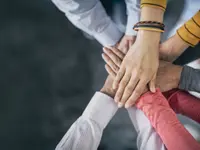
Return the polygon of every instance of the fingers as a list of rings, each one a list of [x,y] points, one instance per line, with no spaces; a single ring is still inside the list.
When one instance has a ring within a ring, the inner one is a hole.
[[[109,50],[110,49],[104,48],[103,50],[104,50],[105,54],[107,54],[107,55],[117,66],[120,67],[122,61],[121,58],[118,57],[112,50]],[[106,60],[105,60],[106,61]],[[107,62],[106,63],[107,63]]]
[[[116,73],[118,72],[119,68],[108,56],[108,54],[107,56],[104,52],[102,55],[102,57],[107,64],[109,65],[112,70]]]
[[[125,53],[124,53],[115,47],[108,47],[110,48],[108,49],[108,48],[105,48],[106,51],[106,49],[109,50],[110,49],[110,50],[116,54],[122,61],[125,55]]]
[[[116,77],[116,73],[112,70],[110,66],[106,64],[105,67],[105,68],[109,75],[111,75],[113,79]]]
[[[113,82],[113,89],[117,89],[118,85],[123,77],[125,73],[125,67],[123,66],[122,65],[118,73],[117,72],[117,76],[116,76],[114,81]]]
[[[156,85],[155,87],[156,83],[156,76],[155,74],[153,78],[149,83],[149,88],[151,92],[155,93],[156,91]]]
[[[135,89],[132,95],[130,96],[125,105],[125,108],[128,108],[132,106],[144,92],[146,85],[146,81],[144,81],[140,80]]]
[[[139,76],[136,76],[138,75],[134,73],[133,75],[132,73],[132,76],[128,84],[125,89],[122,97],[120,102],[124,105],[129,98],[132,94],[135,88],[135,87],[137,84],[139,80]]]
[[[123,78],[122,79],[120,83],[117,91],[114,99],[115,99],[116,102],[120,102],[122,96],[124,92],[124,90],[128,83],[131,77],[131,71],[127,71]],[[122,107],[123,106],[122,103],[118,103],[120,104],[117,106]]]
[[[123,53],[127,53],[128,49],[129,49],[129,45],[128,41],[127,41],[120,43],[120,45],[118,46],[118,50],[119,48]]]

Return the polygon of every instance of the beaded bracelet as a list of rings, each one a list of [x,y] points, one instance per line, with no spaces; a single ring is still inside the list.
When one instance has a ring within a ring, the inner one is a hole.
[[[136,31],[141,30],[139,29],[143,30],[147,30],[160,32],[164,32],[164,27],[166,26],[162,23],[154,21],[142,21],[138,22],[138,23],[134,25],[133,29]]]

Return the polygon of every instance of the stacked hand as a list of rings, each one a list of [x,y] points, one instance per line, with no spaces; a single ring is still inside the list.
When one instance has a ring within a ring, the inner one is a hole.
[[[151,92],[155,92],[155,80],[158,67],[158,55],[159,41],[157,40],[149,40],[150,36],[151,36],[151,32],[147,32],[143,35],[142,33],[137,35],[137,37],[136,41],[131,47],[124,58],[120,66],[120,68],[115,65],[111,66],[114,71],[118,71],[113,84],[113,88],[118,90],[117,91],[115,97],[115,101],[118,102],[120,108],[121,107],[126,103],[126,107],[130,106],[130,103],[132,103],[136,101],[141,95],[147,84],[149,84]],[[146,41],[145,44],[142,42]],[[160,36],[159,34],[156,36]]]
[[[174,88],[177,88],[179,83],[181,71],[182,71],[182,67],[174,65],[168,62],[164,61],[160,61],[160,62],[157,75],[156,78],[156,87],[161,88],[159,89],[163,92],[170,90]],[[102,55],[106,63],[105,67],[110,76],[114,79],[116,76],[122,62],[125,57],[125,53],[123,53],[119,50],[117,48],[111,47],[108,49],[109,48],[104,48],[104,52]],[[131,106],[136,102],[131,100],[130,101],[126,101],[123,103],[127,103]],[[146,86],[142,92],[142,94],[148,91],[148,89]]]

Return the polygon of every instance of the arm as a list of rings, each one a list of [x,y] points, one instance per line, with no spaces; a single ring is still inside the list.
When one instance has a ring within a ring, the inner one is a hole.
[[[120,32],[116,26],[108,16],[105,11],[100,1],[98,0],[89,0],[91,1],[85,0],[52,0],[53,3],[63,12],[64,12],[67,17],[75,26],[91,35],[95,37],[97,41],[99,41],[102,45],[107,46],[112,46],[116,44],[120,39],[122,37],[122,33]]]
[[[200,145],[198,143],[190,134],[179,121],[176,116],[175,112],[171,109],[167,101],[159,90],[154,94],[152,93],[148,93],[142,96],[138,101],[136,105],[136,107],[142,110],[148,118],[150,121],[152,125],[160,136],[167,149],[172,150],[179,150],[177,149],[186,150],[195,150],[200,149]]]
[[[117,106],[114,102],[112,98],[102,93],[105,93],[111,96],[113,95],[113,92],[108,88],[109,80],[109,78],[106,82],[107,85],[102,88],[101,92],[97,92],[93,97],[88,105],[84,111],[81,117],[72,125],[68,131],[64,136],[58,145],[57,144],[56,150],[69,150],[67,149],[74,150],[82,150],[97,149],[99,145],[102,135],[104,129],[107,125],[116,112],[117,110]]]
[[[144,28],[138,30],[136,41],[129,50],[123,61],[117,74],[113,84],[113,88],[117,89],[117,91],[114,99],[118,102],[120,106],[125,106],[127,108],[131,106],[129,104],[136,101],[140,97],[147,85],[149,85],[150,90],[155,93],[155,84],[156,76],[159,64],[158,55],[159,49],[159,45],[161,34],[160,32],[145,30]],[[146,4],[143,4],[146,2],[151,3],[148,1],[141,0],[141,16],[140,21],[151,21],[162,22],[164,13],[163,9],[159,7],[150,7]],[[152,2],[160,2],[160,0],[153,0]]]
[[[138,109],[134,107],[128,109],[129,116],[134,127],[135,127],[137,134],[138,132],[137,141],[137,148],[140,150],[165,150],[165,147],[162,141],[159,136],[154,129],[150,123],[148,119],[141,110]]]
[[[169,95],[168,101],[172,109],[177,113],[181,114],[190,118],[199,123],[200,123],[200,102],[199,98],[193,96],[186,92],[178,90],[179,91],[175,91],[164,93]]]
[[[183,53],[185,49],[186,49],[190,46],[194,47],[194,46],[198,44],[200,40],[200,11],[198,11],[194,16],[178,29],[176,34],[160,45],[160,58],[164,60],[171,61],[173,61]]]
[[[194,47],[194,46],[198,44],[200,40],[200,9],[194,16],[181,27],[177,30],[177,35],[179,35],[182,40],[190,46]]]

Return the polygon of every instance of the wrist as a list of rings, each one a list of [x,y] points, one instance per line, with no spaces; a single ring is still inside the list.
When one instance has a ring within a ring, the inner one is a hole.
[[[137,39],[140,40],[145,41],[145,43],[151,43],[151,45],[154,44],[155,45],[159,45],[161,36],[161,33],[159,32],[153,31],[143,30],[139,30],[137,36],[136,41]]]
[[[100,90],[100,92],[109,96],[113,98],[114,98],[115,94],[114,90],[112,88],[108,88],[104,87]]]
[[[143,7],[141,10],[141,16],[140,21],[152,21],[163,22],[163,18],[164,12],[162,9],[158,8],[147,7]]]

